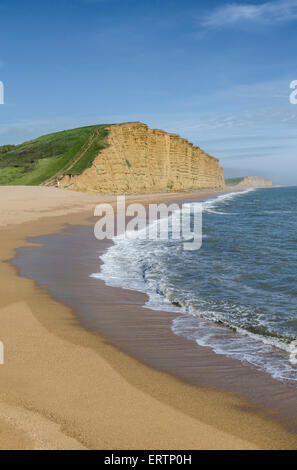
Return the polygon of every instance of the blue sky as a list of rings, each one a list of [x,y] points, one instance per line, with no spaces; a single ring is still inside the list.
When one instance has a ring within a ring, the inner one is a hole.
[[[297,184],[297,105],[289,104],[290,82],[297,79],[297,0],[252,1],[148,0],[0,0],[0,79],[5,85],[5,104],[0,106],[0,144],[17,143],[52,131],[98,123],[140,120],[153,127],[179,133],[221,160],[227,175],[258,174],[273,178],[276,183]]]

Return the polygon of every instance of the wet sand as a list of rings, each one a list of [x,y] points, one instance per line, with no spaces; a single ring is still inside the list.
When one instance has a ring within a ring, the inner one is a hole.
[[[93,225],[67,227],[62,233],[29,239],[37,246],[18,249],[17,257],[11,262],[17,268],[20,275],[34,280],[40,286],[45,287],[54,298],[70,307],[85,328],[102,334],[123,351],[139,359],[145,364],[169,373],[191,384],[215,388],[232,392],[247,399],[250,407],[261,412],[261,408],[265,408],[267,412],[281,420],[293,430],[297,432],[297,391],[294,384],[283,383],[274,379],[269,375],[239,361],[215,354],[210,347],[198,346],[196,342],[175,334],[171,330],[172,320],[180,314],[143,308],[147,300],[146,294],[129,290],[106,286],[103,281],[89,276],[100,269],[101,260],[97,258],[110,246],[110,241],[99,241],[94,238]],[[227,338],[235,334],[232,330],[222,327],[222,334]]]
[[[190,341],[172,334],[170,328],[171,315],[164,312],[153,312],[142,308],[145,298],[141,293],[106,287],[103,282],[88,278],[88,274],[98,271],[99,260],[94,257],[90,223],[91,211],[76,207],[77,214],[68,214],[69,207],[63,206],[63,190],[56,206],[51,206],[45,217],[44,210],[35,221],[6,226],[0,233],[1,255],[0,338],[5,344],[5,365],[0,367],[0,448],[25,448],[180,449],[217,449],[296,448],[296,434],[289,430],[289,423],[282,423],[273,415],[278,415],[276,395],[287,393],[288,402],[292,399],[290,390],[275,390],[275,399],[265,408],[259,400],[260,390],[255,401],[245,399],[231,379],[234,362],[214,354],[207,348],[199,348]],[[233,373],[249,392],[260,378],[256,373],[254,383],[246,369],[238,364]],[[30,217],[30,209],[23,192],[22,201],[16,201],[19,212],[26,205],[26,217]],[[93,240],[95,252],[106,249],[106,243]],[[43,247],[29,248],[28,237],[34,237],[34,243],[46,243]],[[16,248],[25,246],[17,254],[15,267],[6,261],[15,257]],[[64,215],[51,217],[51,212],[61,210]],[[153,198],[168,200],[168,195],[154,195]],[[37,282],[17,274],[19,268],[22,274],[34,278]],[[41,191],[38,199],[46,206]],[[268,389],[262,388],[263,402]],[[182,194],[169,197],[181,200]],[[65,232],[60,231],[69,223]],[[147,194],[142,200],[148,202]],[[85,195],[81,195],[81,206]],[[37,214],[34,206],[33,217]]]

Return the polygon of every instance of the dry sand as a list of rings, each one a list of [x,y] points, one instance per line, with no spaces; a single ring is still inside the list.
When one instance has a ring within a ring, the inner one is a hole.
[[[4,261],[14,257],[17,247],[28,246],[27,237],[57,232],[66,224],[87,223],[96,203],[115,198],[69,192],[53,188],[0,187],[1,258],[0,263],[0,338],[5,348],[5,364],[0,366],[0,449],[229,449],[296,448],[296,436],[264,414],[248,411],[245,401],[228,393],[189,385],[171,376],[148,367],[120,351],[100,336],[81,327],[70,309],[51,298],[45,289],[36,286],[33,281],[18,276],[15,269]],[[143,202],[170,198],[167,194],[128,198]],[[183,194],[174,194],[171,198],[182,199]]]

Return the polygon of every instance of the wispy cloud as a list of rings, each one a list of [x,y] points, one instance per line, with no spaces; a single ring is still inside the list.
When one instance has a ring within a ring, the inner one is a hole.
[[[248,22],[269,23],[271,24],[290,21],[297,19],[297,0],[277,0],[279,1],[267,2],[257,5],[247,4],[231,3],[217,8],[207,13],[204,17],[200,18],[201,25],[208,27],[218,27],[232,25],[241,22]]]

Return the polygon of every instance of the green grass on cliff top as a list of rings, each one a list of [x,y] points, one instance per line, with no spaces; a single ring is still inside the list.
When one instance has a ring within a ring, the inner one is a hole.
[[[84,170],[92,165],[94,159],[103,149],[107,147],[108,124],[102,124],[54,133],[14,146],[8,145],[0,146],[0,185],[38,185],[44,183],[54,184],[66,175],[76,175],[81,174]]]

